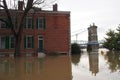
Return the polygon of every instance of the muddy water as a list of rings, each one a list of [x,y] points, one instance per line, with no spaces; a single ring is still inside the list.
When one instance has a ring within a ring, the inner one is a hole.
[[[68,56],[48,56],[50,57],[46,56],[48,57],[38,58],[31,57],[21,58],[16,58],[18,59],[12,58],[0,58],[0,80],[71,80],[71,74],[72,76],[71,67],[70,57]]]
[[[0,80],[120,80],[120,52],[109,52],[105,49],[100,49],[99,51],[93,52],[86,52],[84,49],[83,52],[81,55],[75,55],[69,56],[65,55],[57,56],[44,56],[39,58],[37,57],[32,57],[12,58],[14,57],[6,58],[0,58]]]
[[[72,60],[72,72],[73,80],[120,80],[120,52],[110,52],[105,49],[99,49],[99,51],[97,52],[89,52],[89,53],[84,50],[84,51],[81,55],[77,55],[71,57],[73,58]]]

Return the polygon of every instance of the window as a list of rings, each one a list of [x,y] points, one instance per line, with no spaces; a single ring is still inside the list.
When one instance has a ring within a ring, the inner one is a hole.
[[[44,43],[43,36],[39,36],[38,39],[38,50],[39,52],[43,52],[44,48]]]
[[[34,44],[34,43],[33,39],[34,41],[33,36],[29,36],[31,35],[27,36],[26,36],[24,40],[24,47],[27,48],[33,48]]]
[[[39,17],[37,20],[37,29],[45,29],[45,18],[43,17]]]
[[[33,21],[32,17],[26,17],[26,21],[25,25],[26,23],[25,28],[28,29],[33,29]]]
[[[10,48],[15,48],[15,37],[14,36],[10,36],[9,40],[10,38]]]
[[[17,22],[17,18],[15,17],[12,18],[12,24],[13,22],[14,29],[16,29],[18,25]]]
[[[31,48],[32,46],[32,37],[27,37],[27,48]]]
[[[5,45],[6,37],[4,36],[0,36],[0,49],[5,49]]]
[[[6,26],[5,22],[0,21],[0,28],[6,28]],[[4,20],[5,20],[5,18],[1,18]]]
[[[12,18],[12,23],[13,23],[15,30],[17,27],[17,18],[15,17]],[[8,27],[5,22],[0,21],[0,28],[8,28]],[[1,18],[4,20],[5,20],[5,18]]]

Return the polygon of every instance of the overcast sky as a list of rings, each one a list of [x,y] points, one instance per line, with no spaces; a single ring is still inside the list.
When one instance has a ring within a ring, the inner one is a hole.
[[[87,34],[87,29],[91,23],[92,25],[93,21],[97,27],[98,25],[98,38],[99,40],[104,39],[105,33],[109,29],[113,29],[115,30],[120,23],[120,0],[57,0],[58,6],[58,10],[63,11],[70,11],[71,13],[71,33],[72,31],[71,35],[73,35],[77,33],[82,33],[78,35],[78,40],[87,40],[88,38],[87,36],[88,32]],[[72,39],[75,39],[75,36],[72,36]]]
[[[58,10],[61,11],[70,11],[71,13],[71,35],[73,35],[79,33],[81,33],[78,36],[78,40],[88,40],[88,34],[87,29],[90,25],[91,24],[95,23],[96,26],[98,26],[98,38],[99,40],[104,39],[106,31],[108,31],[108,29],[112,29],[115,30],[118,26],[120,23],[120,0],[56,0],[56,1],[58,5]],[[75,39],[75,36],[72,36],[71,39]],[[52,1],[54,2],[54,0],[47,0],[49,1],[48,3]],[[12,0],[6,0],[9,1],[14,1]]]

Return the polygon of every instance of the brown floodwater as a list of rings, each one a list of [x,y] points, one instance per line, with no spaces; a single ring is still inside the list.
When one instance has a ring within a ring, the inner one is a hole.
[[[0,80],[120,80],[120,52],[110,52],[105,49],[99,49],[99,51],[97,52],[86,52],[86,50],[83,50],[83,52],[81,55],[77,55],[67,56],[69,55],[53,56],[37,57],[29,57],[15,58],[11,57],[9,58],[5,58],[1,57],[0,60]]]
[[[30,57],[22,58],[16,58],[18,59],[12,58],[0,58],[0,80],[71,80],[71,74],[72,76],[71,67],[70,57],[68,56],[45,56],[47,57],[39,58]]]

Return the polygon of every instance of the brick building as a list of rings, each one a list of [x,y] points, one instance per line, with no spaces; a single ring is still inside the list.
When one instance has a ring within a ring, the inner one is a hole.
[[[58,11],[57,8],[57,4],[53,5],[53,11],[48,11],[42,10],[38,8],[35,9],[35,11],[31,9],[28,14],[24,21],[24,29],[22,35],[22,41],[20,50],[23,56],[24,55],[37,55],[38,52],[44,52],[48,54],[52,52],[63,53],[69,54],[70,50],[70,12],[68,11]],[[12,53],[14,53],[15,41],[15,39],[11,31],[7,25],[3,22],[0,21],[0,55],[8,55]],[[12,16],[13,16],[12,21],[13,19],[13,24],[15,25],[16,31],[17,29],[17,25],[19,24],[19,20],[21,16],[22,12],[23,14],[22,8],[18,6],[18,10],[12,10],[10,11]],[[3,10],[0,10],[0,18],[6,19],[6,18],[5,14]]]

